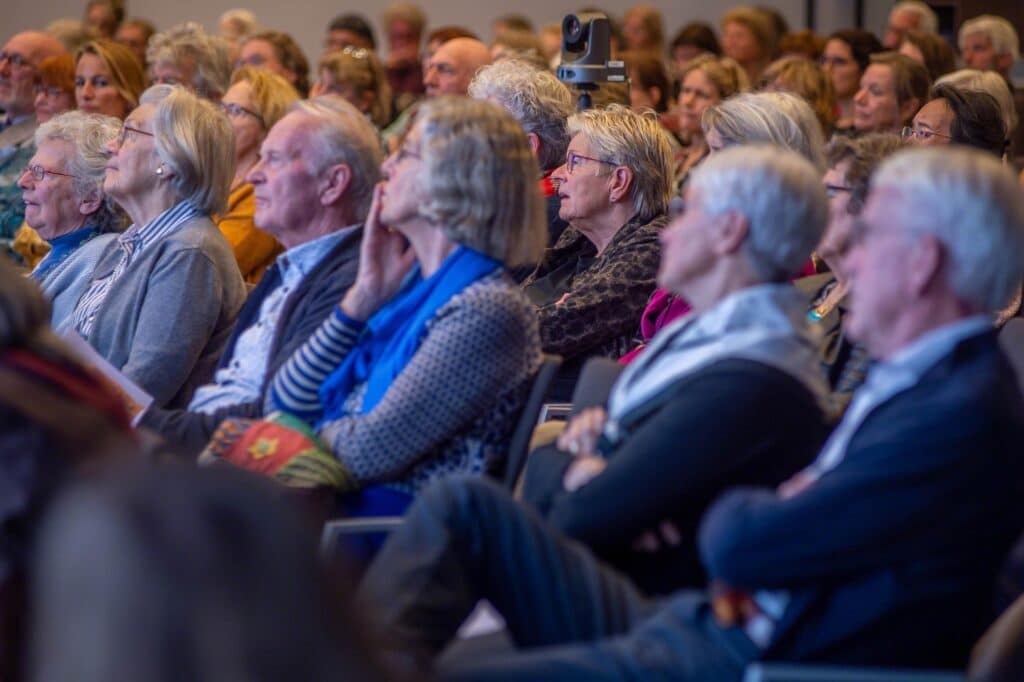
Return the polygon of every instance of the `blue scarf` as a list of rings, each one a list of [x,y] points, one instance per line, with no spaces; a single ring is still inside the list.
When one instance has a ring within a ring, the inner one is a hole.
[[[319,393],[324,410],[323,421],[336,419],[343,416],[343,405],[354,387],[363,382],[367,383],[360,413],[366,414],[378,404],[396,377],[402,372],[417,350],[427,331],[427,324],[449,300],[477,281],[502,267],[499,262],[464,246],[459,246],[430,278],[424,279],[417,264],[396,296],[369,319],[357,345],[349,352],[342,364],[331,373],[321,386]]]

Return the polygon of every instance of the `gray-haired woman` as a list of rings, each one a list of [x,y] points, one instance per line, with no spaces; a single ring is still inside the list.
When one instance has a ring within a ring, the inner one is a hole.
[[[140,105],[128,116],[117,140],[109,143],[104,190],[131,218],[132,226],[105,248],[73,312],[60,328],[74,328],[106,359],[153,397],[155,406],[185,406],[195,386],[209,377],[245,297],[245,287],[230,247],[208,215],[223,211],[233,173],[234,155],[231,123],[214,105],[179,87],[158,85],[144,92]]]

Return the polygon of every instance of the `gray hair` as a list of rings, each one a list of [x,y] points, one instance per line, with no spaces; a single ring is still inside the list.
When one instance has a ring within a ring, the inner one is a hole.
[[[958,36],[958,45],[962,52],[966,37],[975,34],[984,34],[990,41],[995,54],[1010,54],[1015,62],[1019,57],[1019,39],[1018,34],[1013,25],[1005,18],[989,14],[984,14],[966,21],[961,25]]]
[[[180,65],[185,59],[191,59],[195,65],[195,73],[192,84],[185,84],[202,96],[213,99],[218,99],[228,90],[232,69],[230,54],[230,48],[226,40],[208,33],[201,24],[194,22],[187,22],[155,35],[149,41],[146,53],[147,62],[153,67],[160,62],[169,62]]]
[[[259,27],[256,17],[250,10],[243,8],[236,8],[225,11],[219,18],[219,23],[229,23],[235,31],[233,38],[241,40],[258,31]]]
[[[919,20],[916,30],[926,33],[933,34],[938,34],[938,18],[934,10],[925,3],[918,0],[905,0],[897,2],[890,12],[890,16],[897,12],[904,11],[918,16]]]
[[[828,221],[829,209],[819,170],[801,155],[791,150],[760,144],[727,149],[713,155],[694,169],[686,191],[699,193],[702,211],[710,215],[720,215],[729,212],[739,213],[748,220],[748,235],[743,248],[754,270],[767,281],[784,281],[793,276],[807,260],[824,233]]]
[[[105,168],[109,158],[105,147],[118,137],[122,123],[117,118],[96,114],[88,114],[78,111],[70,111],[53,118],[37,128],[34,136],[36,148],[47,141],[57,141],[67,143],[73,151],[65,160],[64,171],[73,176],[73,188],[76,195],[82,201],[99,195],[102,199],[99,209],[89,217],[89,223],[103,232],[118,231],[123,225],[123,215],[109,197],[102,190],[105,174]]]
[[[989,153],[956,145],[940,147],[922,147],[903,150],[881,164],[872,181],[872,193],[884,187],[898,192],[902,198],[890,208],[900,216],[904,230],[934,235],[949,252],[947,282],[959,298],[988,312],[1003,309],[1019,287],[1024,273],[1024,200],[1016,177]]]
[[[505,108],[521,125],[526,132],[535,134],[540,138],[541,146],[538,161],[541,169],[546,171],[556,168],[563,163],[569,142],[569,135],[566,122],[575,110],[572,96],[568,88],[551,73],[520,59],[505,59],[481,68],[472,79],[468,89],[469,96],[476,99],[488,99]]]
[[[702,116],[701,125],[705,136],[713,130],[726,146],[761,143],[777,145],[795,151],[803,156],[822,172],[825,168],[824,151],[824,138],[819,121],[808,103],[797,95],[785,92],[762,92],[758,93],[742,93],[706,110]]]
[[[547,233],[543,199],[537,182],[537,165],[521,126],[507,111],[489,102],[460,97],[437,97],[423,102],[413,125],[420,131],[420,151],[423,161],[423,171],[418,182],[426,199],[419,213],[446,233],[450,239],[498,260],[510,267],[536,264],[546,244]]]
[[[300,100],[293,105],[291,110],[303,113],[314,121],[312,135],[316,137],[306,164],[311,174],[318,175],[331,166],[339,164],[348,165],[352,175],[351,182],[345,194],[355,218],[363,219],[369,211],[374,186],[380,178],[380,168],[384,158],[378,134],[370,121],[350,103],[342,97],[334,95],[324,95],[312,99]]]
[[[172,183],[180,198],[189,202],[198,210],[210,216],[224,210],[235,168],[233,127],[225,114],[212,103],[179,86],[155,85],[147,89],[140,98],[140,103],[156,106],[152,124],[156,154],[173,172]]]
[[[669,134],[660,124],[656,114],[652,111],[641,114],[621,105],[610,105],[601,109],[591,109],[574,115],[568,119],[569,136],[583,135],[603,159],[630,168],[633,174],[633,181],[630,190],[637,218],[646,223],[666,211],[674,182],[674,156]]]
[[[1019,120],[1013,94],[1004,78],[994,71],[984,71],[973,69],[961,69],[945,75],[936,80],[935,86],[948,85],[964,90],[985,92],[994,97],[998,104],[1004,121],[1007,140],[1011,137],[1019,124]]]

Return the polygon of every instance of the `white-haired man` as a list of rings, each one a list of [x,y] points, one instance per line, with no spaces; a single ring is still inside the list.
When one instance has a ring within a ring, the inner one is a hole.
[[[911,666],[961,665],[987,621],[989,598],[1000,563],[1018,531],[1024,501],[1019,444],[1024,436],[1024,402],[1010,366],[1000,350],[988,315],[1005,302],[1024,271],[1024,203],[1013,177],[992,158],[974,150],[917,150],[900,154],[883,164],[863,217],[862,240],[850,257],[854,309],[850,331],[880,360],[814,463],[777,489],[739,488],[720,496],[703,518],[698,546],[713,585],[708,592],[681,592],[659,602],[646,599],[633,585],[551,529],[498,488],[477,481],[437,486],[423,493],[367,572],[358,599],[381,627],[386,640],[423,664],[433,658],[479,599],[486,598],[502,613],[517,650],[453,663],[441,678],[475,680],[608,679],[740,680],[747,663],[762,658]],[[718,222],[698,199],[683,215],[696,251],[726,251],[744,238],[742,210]],[[749,152],[739,147],[707,160],[694,175],[726,173]]]
[[[339,97],[327,96],[300,102],[271,129],[261,147],[261,159],[246,178],[255,186],[256,225],[274,236],[287,249],[263,277],[240,312],[236,328],[222,356],[213,382],[198,388],[187,410],[158,410],[145,413],[141,424],[160,433],[171,445],[188,454],[201,450],[224,417],[260,417],[268,384],[278,368],[310,337],[352,284],[357,270],[362,221],[366,215],[382,161],[378,137],[370,123],[351,105]]]
[[[896,50],[900,47],[907,32],[911,30],[934,34],[938,32],[938,18],[934,11],[925,3],[918,0],[903,0],[895,4],[889,14],[886,32],[883,39],[883,44],[887,49]]]

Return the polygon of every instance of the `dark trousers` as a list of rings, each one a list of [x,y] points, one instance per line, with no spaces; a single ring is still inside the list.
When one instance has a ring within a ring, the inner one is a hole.
[[[702,592],[684,591],[658,603],[643,597],[629,581],[594,558],[585,547],[558,534],[529,509],[516,503],[505,490],[485,480],[458,478],[440,482],[421,494],[408,513],[406,523],[390,538],[370,568],[358,594],[361,610],[371,618],[384,645],[426,666],[446,646],[479,599],[488,599],[505,619],[507,631],[518,649],[440,671],[442,678],[475,680],[606,679],[740,680],[744,665],[759,652],[740,630],[717,627]]]

